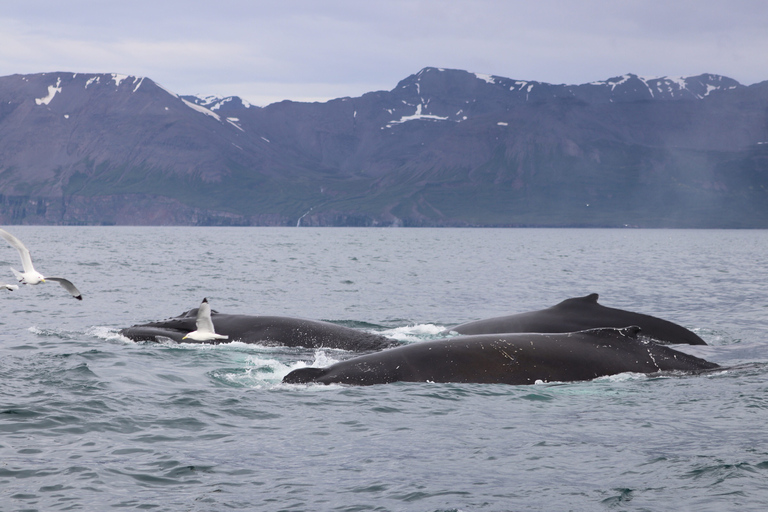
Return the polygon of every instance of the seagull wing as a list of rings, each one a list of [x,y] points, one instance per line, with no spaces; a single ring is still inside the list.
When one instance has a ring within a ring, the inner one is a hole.
[[[211,309],[209,304],[205,298],[199,308],[197,314],[196,323],[196,327],[197,331],[202,332],[211,333],[215,333],[214,326],[211,317]]]
[[[75,298],[82,301],[82,296],[80,292],[73,283],[66,279],[57,277],[47,277],[46,280],[55,281],[59,283],[63,287]]]
[[[35,272],[29,251],[20,240],[13,235],[2,229],[0,229],[0,235],[13,247],[17,249],[20,255],[24,272]]]

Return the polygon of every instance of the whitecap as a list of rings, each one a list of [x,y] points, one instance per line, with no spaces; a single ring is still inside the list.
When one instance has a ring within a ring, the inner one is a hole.
[[[627,372],[611,375],[599,377],[593,380],[596,382],[623,382],[641,380],[645,380],[649,377],[644,373]]]
[[[283,386],[282,381],[287,374],[296,369],[308,367],[323,367],[331,365],[339,361],[331,355],[332,350],[322,349],[317,349],[314,353],[312,362],[300,361],[285,362],[265,354],[251,354],[245,357],[243,368],[223,368],[210,373],[211,377],[220,382],[231,385],[257,389],[272,388],[279,386]]]
[[[41,328],[34,326],[28,327],[28,331],[37,336],[44,337],[52,337],[67,340],[77,339],[81,333],[73,331],[67,331],[63,329]]]
[[[117,329],[104,326],[93,326],[85,330],[85,334],[106,341],[117,341],[134,344],[135,342],[121,334]]]
[[[446,337],[442,334],[446,327],[434,324],[416,324],[407,326],[399,327],[379,332],[377,333],[382,335],[402,342],[406,342],[410,343]]]

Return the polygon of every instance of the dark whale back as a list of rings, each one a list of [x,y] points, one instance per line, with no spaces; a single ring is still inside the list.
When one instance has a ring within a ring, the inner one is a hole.
[[[379,335],[327,322],[290,317],[270,316],[235,315],[212,312],[211,317],[216,333],[228,336],[227,342],[237,341],[268,346],[282,346],[316,348],[334,348],[355,351],[372,351],[399,345],[398,341]],[[197,307],[178,316],[162,321],[132,326],[121,330],[121,334],[135,341],[158,341],[158,337],[168,338],[174,341],[194,343],[191,339],[182,340],[183,336],[196,329],[196,321]]]
[[[533,384],[537,381],[552,382],[582,381],[625,372],[650,373],[665,371],[680,371],[689,372],[718,368],[716,364],[674,350],[670,347],[638,338],[639,328],[634,326],[622,329],[605,328],[558,334],[542,334],[532,333],[472,335],[411,344],[349,359],[324,368],[305,368],[294,370],[282,380],[286,383],[306,383],[370,385],[402,381],[413,382]]]
[[[492,318],[465,323],[449,329],[462,334],[520,333],[524,332],[543,333],[563,333],[603,327],[619,328],[631,325],[638,325],[642,330],[643,335],[663,342],[677,344],[706,345],[703,339],[689,330],[672,322],[648,315],[603,306],[598,303],[598,294],[594,293],[587,296],[567,299],[556,305],[542,310]]]

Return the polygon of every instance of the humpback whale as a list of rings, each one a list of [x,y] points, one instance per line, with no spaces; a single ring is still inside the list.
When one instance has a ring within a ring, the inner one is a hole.
[[[677,351],[666,345],[638,338],[639,326],[621,328],[603,328],[567,333],[546,334],[541,333],[488,334],[464,336],[415,343],[355,357],[336,363],[325,368],[307,367],[294,370],[284,377],[283,382],[291,384],[310,383],[364,385],[384,384],[399,381],[413,382],[533,384],[538,381],[549,382],[583,381],[624,372],[649,373],[676,371],[693,372],[718,368],[717,364]]]
[[[198,308],[194,308],[178,316],[161,321],[137,325],[121,329],[119,333],[134,341],[158,341],[158,338],[168,338],[177,342],[195,342],[216,343],[236,341],[267,346],[281,346],[315,348],[334,348],[355,351],[371,351],[400,345],[397,341],[380,335],[327,322],[292,317],[239,315],[225,314],[211,311],[210,318],[217,333],[229,339],[201,341],[184,337],[197,329]]]
[[[563,333],[603,327],[612,327],[617,328],[634,325],[639,326],[642,330],[642,335],[667,343],[677,344],[706,345],[705,341],[689,330],[672,322],[648,315],[606,307],[597,302],[599,297],[596,292],[587,296],[567,299],[554,306],[541,310],[491,318],[460,324],[443,333],[456,332],[463,335],[530,332],[535,333]]]

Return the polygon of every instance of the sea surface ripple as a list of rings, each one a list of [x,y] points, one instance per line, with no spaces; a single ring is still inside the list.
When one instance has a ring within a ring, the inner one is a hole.
[[[0,511],[126,510],[183,511],[255,510],[342,511],[763,510],[768,500],[768,291],[764,262],[768,241],[767,231],[461,229],[44,227],[8,226],[29,247],[41,273],[69,277],[85,295],[81,304],[53,283],[0,294]],[[281,384],[282,377],[296,367],[329,364],[351,356],[348,352],[227,343],[215,346],[166,343],[134,343],[118,334],[118,328],[177,315],[208,298],[214,309],[227,313],[281,315],[326,320],[383,333],[410,344],[432,339],[445,327],[476,319],[548,307],[564,299],[599,292],[601,304],[660,316],[691,328],[710,344],[682,349],[725,366],[707,375],[620,375],[579,383],[549,383],[530,386],[406,383],[364,387]],[[0,247],[0,267],[19,266],[16,250]]]

